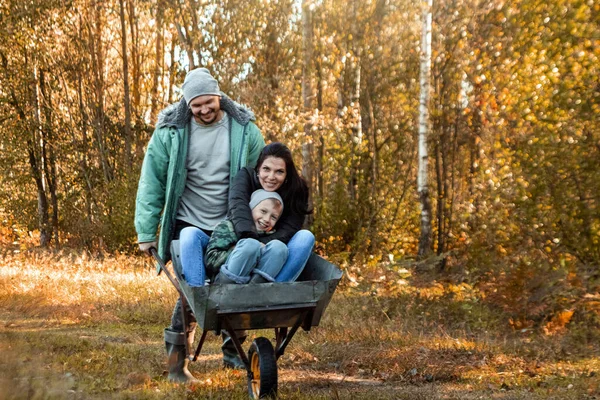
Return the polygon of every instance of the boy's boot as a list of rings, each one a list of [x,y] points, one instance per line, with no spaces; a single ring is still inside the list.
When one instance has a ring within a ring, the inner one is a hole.
[[[261,275],[257,273],[253,273],[253,274],[249,282],[250,283],[257,284],[262,283],[266,283],[269,281]]]
[[[242,360],[237,351],[232,340],[226,332],[222,332],[223,344],[221,348],[223,353],[223,364],[225,368],[238,369],[246,369],[245,365]],[[238,335],[238,339],[242,345],[243,344],[247,336],[246,330],[236,332],[236,335]]]
[[[238,282],[236,282],[230,278],[221,271],[217,274],[217,275],[214,282],[216,284],[235,284]]]
[[[165,328],[164,335],[167,356],[168,372],[168,380],[172,382],[189,383],[193,383],[198,382],[189,371],[188,367],[190,360],[186,357],[185,336],[184,332],[176,332]],[[192,331],[189,336],[193,338],[194,332]]]

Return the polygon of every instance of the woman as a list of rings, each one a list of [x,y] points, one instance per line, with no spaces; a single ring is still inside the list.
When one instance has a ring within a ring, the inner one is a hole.
[[[308,188],[306,182],[297,172],[290,149],[277,141],[266,146],[260,154],[255,169],[247,167],[240,170],[236,176],[230,188],[228,217],[232,222],[236,234],[240,239],[249,238],[255,239],[264,244],[274,240],[282,242],[288,246],[288,257],[280,272],[275,278],[275,282],[292,282],[296,280],[304,268],[312,251],[315,240],[314,236],[310,231],[301,229],[305,216],[311,212],[308,208]],[[275,232],[266,236],[259,236],[253,219],[251,210],[249,205],[251,194],[258,189],[263,189],[271,192],[276,191],[284,201],[283,213],[275,226]]]

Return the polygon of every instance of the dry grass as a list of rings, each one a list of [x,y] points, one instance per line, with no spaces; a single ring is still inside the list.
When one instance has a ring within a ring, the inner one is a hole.
[[[411,282],[392,276],[378,276],[346,281],[336,294],[319,328],[307,333],[298,333],[279,362],[280,397],[287,399],[600,399],[598,332],[577,331],[551,336],[529,330],[513,332],[501,313],[482,302],[480,294],[468,285]],[[79,252],[30,252],[0,257],[0,399],[56,399],[120,398],[151,399],[174,398],[247,398],[245,373],[220,369],[219,340],[211,333],[199,361],[191,368],[201,383],[190,387],[169,384],[164,377],[164,353],[161,330],[167,324],[176,295],[165,277],[157,277],[148,260],[140,257],[111,256],[99,261]],[[271,338],[272,332],[252,332]]]

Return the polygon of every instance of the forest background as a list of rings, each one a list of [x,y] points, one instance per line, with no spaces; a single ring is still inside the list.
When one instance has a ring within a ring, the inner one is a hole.
[[[416,261],[420,229],[420,203],[416,189],[421,29],[421,3],[409,0],[235,1],[56,0],[0,1],[0,9],[0,241],[5,253],[23,252],[32,246],[86,249],[94,254],[135,253],[134,204],[141,163],[159,111],[181,97],[180,86],[187,70],[204,65],[212,71],[226,94],[252,108],[266,140],[288,143],[311,185],[314,210],[312,228],[317,237],[317,250],[345,269],[351,286],[363,283],[367,271],[383,271],[392,275],[373,286],[391,289],[405,285],[404,274],[421,271],[477,289],[484,300],[509,316],[514,329],[542,328],[551,333],[568,325],[600,327],[600,5],[592,0],[434,1],[433,14],[429,151],[433,236],[430,254]]]

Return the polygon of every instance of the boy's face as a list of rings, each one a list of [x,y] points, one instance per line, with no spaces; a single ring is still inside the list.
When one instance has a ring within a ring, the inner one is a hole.
[[[277,222],[281,214],[281,204],[277,200],[269,198],[262,201],[252,209],[252,217],[255,223],[256,230],[267,232],[271,231]]]

